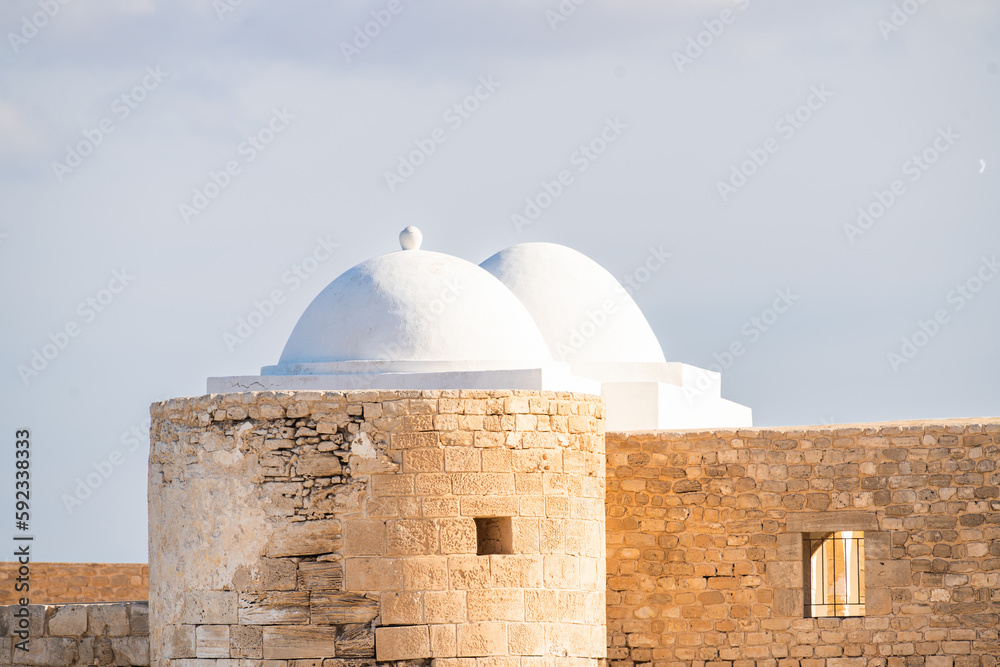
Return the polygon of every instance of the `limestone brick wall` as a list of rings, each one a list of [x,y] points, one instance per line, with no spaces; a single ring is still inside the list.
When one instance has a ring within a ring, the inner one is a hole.
[[[599,397],[547,392],[477,391],[386,391],[380,392],[258,392],[172,400],[152,406],[150,473],[150,595],[152,664],[205,667],[231,665],[230,660],[265,660],[268,667],[348,667],[376,662],[433,661],[440,667],[473,667],[473,658],[503,658],[504,667],[550,667],[595,664],[606,651],[603,408]]]
[[[1000,655],[1000,477],[1000,420],[896,423],[801,429],[747,429],[706,432],[613,433],[607,435],[608,655],[612,667],[640,665],[732,667],[994,667]],[[865,530],[866,616],[846,618],[807,618],[804,610],[803,533],[835,530]]]
[[[101,666],[144,667],[149,665],[148,606],[145,601],[117,603],[11,606],[0,606],[0,665],[19,667],[71,667],[96,665]],[[26,636],[18,636],[18,630],[27,634],[27,652],[16,647]],[[28,610],[25,618],[18,616]]]
[[[111,602],[148,600],[148,565],[127,563],[34,563],[30,565],[30,601],[40,604],[58,604],[84,602]],[[14,590],[19,566],[17,562],[0,562],[0,605],[16,604],[18,595]]]

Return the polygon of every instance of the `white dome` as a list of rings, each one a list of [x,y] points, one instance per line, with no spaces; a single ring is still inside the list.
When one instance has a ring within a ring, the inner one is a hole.
[[[504,249],[483,262],[480,266],[494,275],[516,295],[528,310],[545,339],[555,360],[575,365],[594,363],[665,363],[665,358],[657,338],[637,305],[621,285],[608,271],[583,254],[565,246],[549,243],[524,243]]]
[[[352,366],[380,371],[434,369],[436,362],[449,362],[452,368],[516,368],[526,363],[535,365],[552,362],[546,343],[523,304],[491,274],[472,263],[450,255],[416,249],[420,241],[413,232],[405,232],[404,244],[413,248],[372,258],[346,271],[327,286],[309,305],[291,333],[277,366],[265,370],[271,373],[325,372],[325,368],[344,373]],[[352,362],[381,362],[361,364]]]

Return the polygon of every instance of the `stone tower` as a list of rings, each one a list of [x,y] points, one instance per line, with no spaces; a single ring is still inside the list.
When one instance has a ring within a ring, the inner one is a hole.
[[[208,660],[317,661],[328,667],[430,659],[438,666],[470,667],[469,657],[507,667],[591,666],[606,656],[604,421],[649,430],[695,418],[700,425],[749,426],[749,410],[719,397],[718,374],[666,362],[655,335],[630,296],[607,271],[576,251],[552,244],[521,244],[498,253],[479,266],[449,255],[420,250],[421,232],[409,227],[399,237],[403,250],[370,259],[343,273],[319,294],[299,319],[278,362],[257,376],[209,378],[207,396],[167,401],[153,405],[149,490],[151,654],[155,666],[208,667]],[[318,662],[278,662],[273,667],[305,667]]]
[[[520,658],[515,664],[592,664],[605,655],[604,445],[602,403],[592,395],[536,391],[384,391],[258,392],[173,400],[154,405],[150,470],[150,595],[153,666],[187,665],[185,658],[291,660],[327,658],[364,659],[342,665],[432,658],[442,667],[455,658],[502,656]]]

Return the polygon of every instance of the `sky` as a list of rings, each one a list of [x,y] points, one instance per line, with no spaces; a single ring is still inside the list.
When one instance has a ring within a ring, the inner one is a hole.
[[[3,507],[14,510],[15,432],[30,431],[30,524],[36,561],[145,562],[148,417],[151,402],[204,393],[208,376],[250,375],[275,362],[299,315],[322,288],[350,266],[398,247],[398,231],[412,223],[424,231],[423,247],[478,262],[515,243],[547,240],[584,252],[628,285],[671,361],[721,369],[723,397],[752,407],[756,426],[777,426],[1000,415],[1000,224],[1000,4],[990,0],[842,0],[835,3],[747,0],[416,2],[410,0],[268,3],[258,0],[5,0],[0,18],[0,272],[5,283],[0,368]]]

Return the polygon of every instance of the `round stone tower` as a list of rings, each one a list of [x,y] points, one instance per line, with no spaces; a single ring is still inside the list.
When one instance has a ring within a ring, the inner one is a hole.
[[[606,655],[604,412],[599,381],[573,375],[568,364],[553,359],[548,341],[519,297],[489,271],[456,257],[420,250],[420,233],[409,228],[400,237],[404,250],[367,260],[338,277],[316,297],[296,326],[277,365],[265,367],[260,376],[209,379],[209,395],[153,404],[149,485],[151,657],[155,667],[233,667],[235,660],[265,661],[269,667],[354,667],[384,662],[470,667],[469,658],[503,658],[504,667],[593,666]]]
[[[154,405],[149,479],[151,652],[153,666],[206,664],[212,660],[252,660],[365,659],[328,665],[434,659],[433,665],[468,665],[452,659],[495,656],[519,658],[508,665],[592,665],[605,655],[605,556],[603,407],[598,396],[562,392],[487,390],[383,391],[259,392],[176,399]]]

